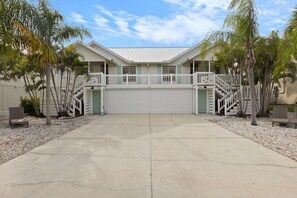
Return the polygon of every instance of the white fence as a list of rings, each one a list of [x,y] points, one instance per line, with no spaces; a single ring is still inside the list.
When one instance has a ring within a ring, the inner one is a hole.
[[[0,80],[0,111],[8,111],[8,108],[11,107],[15,107],[20,105],[20,97],[23,96],[23,97],[27,95],[26,93],[23,85],[18,83],[10,82],[1,82]]]

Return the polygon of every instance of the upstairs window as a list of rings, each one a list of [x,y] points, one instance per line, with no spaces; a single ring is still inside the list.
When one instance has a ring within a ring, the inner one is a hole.
[[[134,76],[129,76],[128,78],[128,82],[136,82],[136,75],[135,77],[136,73],[136,66],[123,66],[123,70],[122,68],[123,72],[122,70],[123,75],[127,74],[132,75]],[[126,76],[123,76],[123,82],[127,82]]]
[[[176,74],[176,66],[163,66],[162,68],[162,72],[164,76],[163,77],[163,82],[166,83],[170,83],[171,81],[171,75],[169,74]],[[175,82],[175,76],[173,76],[172,79],[173,82]]]
[[[104,73],[104,63],[103,61],[101,62],[90,62],[90,73],[102,73],[100,72]]]
[[[209,61],[195,61],[195,67],[194,71],[197,72],[209,72]]]

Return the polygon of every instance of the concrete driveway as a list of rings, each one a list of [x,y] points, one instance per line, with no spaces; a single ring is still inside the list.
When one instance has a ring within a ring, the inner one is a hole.
[[[99,117],[90,123],[59,138],[35,149],[22,156],[0,166],[0,198],[99,198],[185,198],[220,197],[297,197],[297,163],[257,144],[232,133],[212,123],[208,122],[206,117],[202,117],[190,115],[108,115],[103,117]]]

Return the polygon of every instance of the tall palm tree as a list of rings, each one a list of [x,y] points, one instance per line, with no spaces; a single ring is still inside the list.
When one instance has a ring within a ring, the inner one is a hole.
[[[245,48],[246,59],[245,60],[245,65],[247,69],[250,89],[251,103],[252,110],[251,121],[251,125],[257,125],[256,116],[257,112],[256,105],[256,94],[254,78],[254,67],[255,63],[254,48],[254,41],[258,34],[257,10],[254,0],[232,0],[228,8],[228,13],[224,22],[225,27],[232,30],[235,36],[233,41],[238,45],[243,45]]]

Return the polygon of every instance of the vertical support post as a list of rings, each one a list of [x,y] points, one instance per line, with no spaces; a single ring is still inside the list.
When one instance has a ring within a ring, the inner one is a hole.
[[[211,63],[209,59],[208,64],[208,68],[209,66],[208,71],[209,72],[211,72]]]
[[[101,115],[104,115],[104,96],[103,98],[104,95],[103,90],[103,86],[99,87],[101,88],[101,95],[100,93],[101,101]]]
[[[196,72],[194,73],[193,74],[193,85],[197,85],[197,72]]]
[[[86,101],[86,89],[84,85],[83,87],[83,96],[84,110],[83,115],[86,115],[86,106],[87,102],[88,102],[90,101]]]
[[[227,100],[225,98],[224,107],[224,113],[226,117],[227,115]]]
[[[193,86],[192,93],[192,113],[195,114],[195,89]]]
[[[212,114],[215,114],[215,87],[214,85],[212,90],[213,92],[212,96],[213,104],[212,102],[213,107],[213,111]]]
[[[195,89],[195,99],[196,97],[195,103],[196,101],[195,110],[195,114],[198,115],[198,87],[196,84]]]
[[[192,72],[194,75],[195,71],[195,61],[193,59],[193,65]]]
[[[170,74],[170,84],[172,84],[173,78],[173,74],[171,72]]]
[[[104,69],[103,73],[106,74],[106,61],[104,61]]]
[[[129,81],[128,77],[129,77],[127,72],[126,77],[126,85],[128,85],[128,81]]]
[[[107,113],[107,92],[105,87],[104,92],[104,113]]]
[[[76,103],[75,105],[76,102],[73,98],[72,100],[72,117],[75,117],[75,111],[76,109],[75,107]]]

